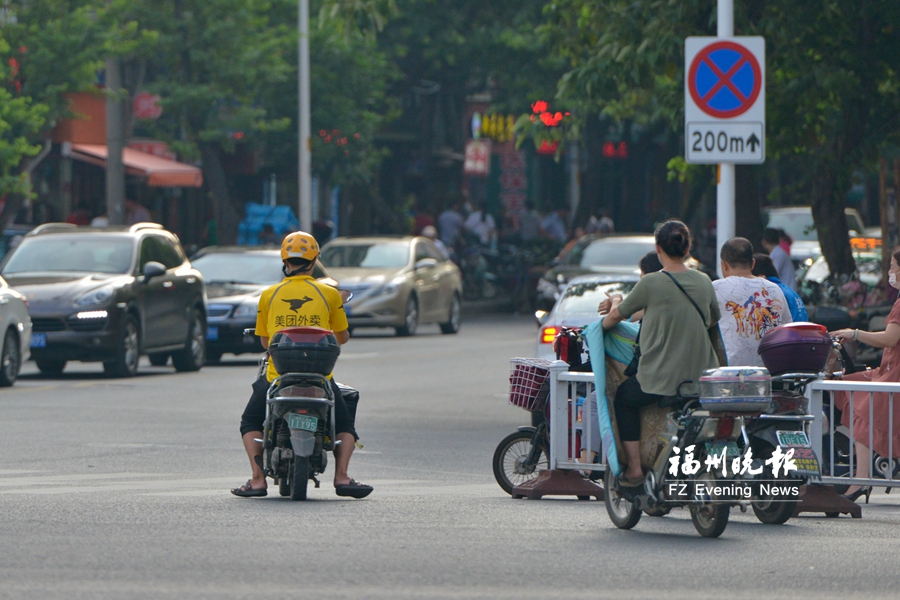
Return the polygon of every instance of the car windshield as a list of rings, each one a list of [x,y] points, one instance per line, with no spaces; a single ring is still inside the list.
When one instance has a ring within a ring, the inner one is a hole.
[[[817,234],[811,212],[779,212],[769,212],[769,221],[767,226],[771,228],[783,229],[794,241],[818,241]]]
[[[556,308],[556,314],[592,313],[596,313],[599,303],[607,298],[606,294],[619,293],[626,295],[634,288],[636,282],[602,282],[590,281],[588,282],[571,284],[565,291]]]
[[[20,273],[67,272],[117,274],[127,274],[131,268],[135,244],[132,238],[121,236],[87,235],[53,235],[26,238],[17,246],[2,271],[4,275]]]
[[[607,266],[616,267],[631,267],[637,270],[640,259],[649,252],[655,250],[655,245],[652,239],[647,241],[620,241],[613,238],[603,238],[576,244],[568,254],[562,259],[561,264],[565,265],[587,267]]]
[[[270,285],[283,280],[282,263],[279,256],[271,253],[237,252],[215,252],[203,255],[192,260],[192,266],[201,272],[206,283],[228,283]]]
[[[324,249],[321,260],[326,267],[387,268],[400,268],[406,266],[409,260],[409,244],[405,242],[398,242],[394,243],[348,244],[333,244]]]

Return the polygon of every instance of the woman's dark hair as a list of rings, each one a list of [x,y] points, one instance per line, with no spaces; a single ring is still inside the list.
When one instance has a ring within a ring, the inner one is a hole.
[[[639,269],[645,274],[661,271],[663,267],[656,252],[649,252],[639,260]]]
[[[751,273],[756,276],[760,276],[768,278],[773,277],[778,277],[778,273],[770,256],[762,253],[757,253],[753,255],[755,263]]]
[[[894,258],[900,265],[900,247],[896,247],[893,251],[892,254],[892,258]]]
[[[691,246],[691,235],[689,229],[682,221],[672,219],[663,223],[655,230],[655,243],[669,256],[675,258],[682,258],[686,256],[690,250]]]

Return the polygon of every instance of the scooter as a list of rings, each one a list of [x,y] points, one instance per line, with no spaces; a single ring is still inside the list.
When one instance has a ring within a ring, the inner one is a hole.
[[[699,402],[700,394],[682,392],[683,387],[694,382],[685,381],[680,385],[676,396],[663,398],[659,406],[673,408],[664,430],[659,436],[659,448],[652,466],[641,487],[627,487],[607,468],[604,479],[606,509],[611,520],[619,529],[630,529],[637,525],[644,510],[652,510],[661,507],[689,507],[694,528],[704,537],[719,537],[726,528],[731,508],[749,499],[752,482],[745,477],[734,474],[728,475],[728,469],[707,467],[713,463],[733,465],[735,458],[741,463],[743,458],[736,441],[746,436],[745,419],[750,416],[758,416],[759,411],[750,410],[713,412],[703,409]]]

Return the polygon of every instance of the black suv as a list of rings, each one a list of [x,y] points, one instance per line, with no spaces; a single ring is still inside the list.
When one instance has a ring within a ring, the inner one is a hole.
[[[59,374],[69,360],[102,361],[105,373],[118,377],[130,377],[137,372],[140,354],[148,354],[153,365],[164,365],[171,356],[178,371],[196,371],[202,367],[205,357],[206,316],[204,283],[200,273],[192,268],[175,236],[156,224],[142,223],[129,227],[89,228],[55,223],[40,226],[28,233],[0,265],[0,272],[9,283],[28,298],[32,323],[31,354],[42,373]]]

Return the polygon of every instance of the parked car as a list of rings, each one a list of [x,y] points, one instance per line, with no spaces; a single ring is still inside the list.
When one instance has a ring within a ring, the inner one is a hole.
[[[32,326],[27,307],[28,303],[26,297],[16,290],[10,287],[6,281],[0,278],[0,325],[2,329],[3,340],[0,349],[0,387],[12,386],[17,379],[23,360],[27,356],[31,338]]]
[[[550,312],[538,311],[539,330],[534,349],[533,357],[554,360],[556,356],[551,343],[562,327],[582,327],[599,319],[597,308],[601,301],[607,298],[606,294],[620,293],[625,297],[632,290],[639,279],[638,275],[624,274],[622,275],[590,275],[574,278],[568,283]]]
[[[439,323],[442,333],[453,334],[459,330],[461,319],[462,278],[459,268],[427,238],[423,237],[349,237],[333,239],[322,248],[321,260],[331,275],[341,282],[341,287],[352,292],[355,296],[345,305],[350,327],[394,327],[398,335],[407,336],[415,334],[419,325],[425,323]]]
[[[137,372],[140,355],[148,354],[153,365],[164,365],[171,355],[176,370],[193,371],[200,369],[204,363],[206,323],[205,290],[202,276],[186,259],[176,236],[156,224],[140,223],[130,227],[113,227],[100,229],[55,223],[40,226],[31,231],[0,264],[0,275],[27,297],[33,328],[30,345],[31,354],[42,373],[53,374],[62,373],[67,361],[102,362],[105,373],[118,377],[130,377]]]
[[[208,301],[207,311],[206,358],[208,363],[217,363],[225,352],[237,354],[263,352],[258,336],[243,335],[244,329],[255,327],[259,297],[264,289],[283,280],[281,250],[274,248],[267,249],[236,246],[204,248],[191,257],[193,267],[202,273],[206,286]],[[337,282],[331,278],[321,264],[317,262],[313,275],[318,280],[337,287]]]
[[[573,246],[542,278],[537,285],[537,307],[546,310],[552,308],[569,281],[578,276],[590,274],[617,275],[639,275],[640,271],[638,264],[641,258],[649,252],[655,252],[655,239],[653,235],[645,234],[632,234],[614,235],[592,234],[581,238]],[[701,269],[702,265],[692,257],[686,262],[691,268]]]
[[[805,265],[807,266],[821,254],[821,250],[818,240],[818,235],[813,218],[811,206],[792,206],[771,208],[765,211],[768,227],[782,229],[794,240],[791,249],[791,258],[796,266]],[[859,213],[856,209],[845,208],[845,215],[851,237],[863,234],[866,229]]]

